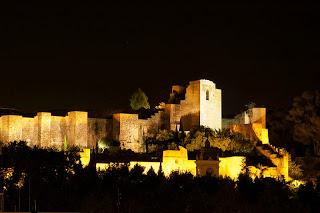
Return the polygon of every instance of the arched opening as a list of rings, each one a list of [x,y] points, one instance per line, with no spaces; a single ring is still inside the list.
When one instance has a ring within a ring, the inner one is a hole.
[[[210,90],[207,90],[206,93],[206,100],[209,100],[209,94],[210,96],[209,91]]]

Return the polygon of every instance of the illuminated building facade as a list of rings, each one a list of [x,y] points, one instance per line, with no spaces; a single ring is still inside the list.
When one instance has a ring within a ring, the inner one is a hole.
[[[144,168],[144,172],[145,174],[152,168],[156,174],[159,170],[160,166],[165,176],[169,176],[172,172],[189,173],[195,176],[201,176],[208,175],[227,177],[235,180],[243,171],[245,167],[245,157],[239,156],[225,157],[221,157],[216,160],[188,160],[188,153],[186,149],[180,146],[178,150],[167,150],[163,151],[162,161],[130,161],[128,167],[130,171],[136,164]],[[111,167],[115,167],[123,166],[125,163],[113,162],[103,163],[99,162],[101,163],[96,163],[96,167],[97,171],[105,171]],[[80,154],[82,155],[81,160],[83,162],[88,162],[88,156],[84,157],[84,153],[86,153],[86,151]]]
[[[48,112],[39,112],[35,117],[24,117],[20,115],[4,115],[0,117],[0,141],[7,143],[14,141],[26,141],[30,146],[49,147],[64,149],[69,146],[78,146],[82,148],[93,148],[97,146],[97,142],[103,140],[115,140],[120,142],[121,149],[130,149],[135,152],[145,152],[145,146],[144,139],[147,134],[156,132],[160,129],[188,131],[195,127],[202,125],[217,130],[228,128],[235,132],[239,132],[255,144],[258,151],[273,162],[274,166],[265,170],[264,176],[278,177],[283,176],[288,180],[288,154],[285,150],[281,150],[269,145],[268,132],[266,128],[266,108],[251,108],[231,119],[222,119],[221,91],[212,81],[206,80],[190,81],[187,87],[176,85],[172,86],[169,102],[160,104],[155,113],[148,117],[142,118],[137,114],[121,113],[113,114],[112,119],[100,118],[89,118],[87,112],[73,111],[64,116],[55,116]],[[180,147],[180,151],[163,151],[163,171],[167,174],[176,169],[189,172],[193,174],[202,175],[212,169],[212,173],[233,178],[239,174],[243,159],[236,156],[226,159],[222,158],[218,161],[188,160],[185,149]],[[147,168],[151,166],[155,169],[159,168],[160,162],[131,162],[131,164],[142,164]],[[257,176],[261,173],[258,167],[249,167],[250,172]],[[90,153],[86,152],[81,155],[83,159],[90,157]],[[264,146],[256,145],[259,140]],[[88,164],[89,160],[84,160],[83,164]]]
[[[99,140],[104,140],[111,139],[119,141],[122,149],[130,149],[136,152],[145,152],[144,135],[149,133],[158,131],[159,129],[180,130],[188,131],[192,128],[200,125],[207,126],[213,129],[221,129],[222,122],[221,99],[221,90],[216,88],[215,84],[211,81],[207,80],[198,80],[196,81],[191,81],[186,88],[176,85],[172,87],[169,102],[161,106],[154,114],[147,118],[140,118],[138,114],[120,113],[114,114],[112,119],[98,118],[89,118],[87,112],[74,111],[70,112],[65,116],[55,116],[48,112],[39,112],[35,117],[24,117],[20,115],[4,115],[0,117],[0,141],[7,143],[14,141],[26,141],[30,146],[49,147],[54,147],[62,150],[66,145],[71,146],[79,146],[83,148],[94,148]]]

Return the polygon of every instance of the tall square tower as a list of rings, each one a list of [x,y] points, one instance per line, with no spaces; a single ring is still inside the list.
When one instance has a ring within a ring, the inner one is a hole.
[[[186,89],[185,100],[181,100],[180,105],[180,123],[183,127],[184,130],[189,130],[194,127],[201,125],[217,130],[221,129],[222,123],[222,118],[221,95],[221,90],[216,88],[216,85],[212,81],[201,79],[203,80],[191,81]]]
[[[221,129],[222,121],[222,112],[221,93],[221,89],[217,89],[215,84],[211,81],[207,80],[199,80],[200,88],[200,125],[206,126],[217,130]]]

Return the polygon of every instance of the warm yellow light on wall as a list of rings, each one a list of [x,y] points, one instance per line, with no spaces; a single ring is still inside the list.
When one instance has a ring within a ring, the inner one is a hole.
[[[172,172],[177,171],[182,173],[187,172],[191,173],[194,176],[196,176],[196,160],[188,160],[187,150],[182,147],[178,150],[167,150],[163,152],[163,160],[161,163],[162,170],[165,176],[169,176]],[[235,156],[233,157],[219,158],[219,175],[223,177],[229,177],[234,180],[238,178],[239,175],[243,170],[245,166],[245,157],[239,156]],[[146,174],[152,167],[156,174],[159,172],[160,166],[160,162],[149,162],[135,161],[131,161],[128,166],[130,171],[136,164],[144,168],[144,174]],[[96,163],[96,171],[105,171],[112,167],[118,168],[125,165],[125,163],[108,163]]]
[[[144,168],[143,174],[147,174],[147,172],[152,168],[156,174],[157,172],[158,174],[160,166],[160,162],[145,162],[131,161],[129,165],[129,170],[133,169],[135,165],[137,165],[143,168]]]
[[[225,177],[229,177],[234,180],[236,180],[239,176],[243,170],[245,166],[245,157],[241,156],[235,156],[231,157],[219,158],[219,176]]]
[[[108,163],[96,163],[96,171],[106,171],[110,168],[119,168],[126,165],[126,163],[120,163],[110,162]]]
[[[90,149],[86,148],[85,147],[81,153],[80,151],[80,160],[82,164],[83,168],[89,165],[90,159]]]
[[[158,173],[161,164],[162,169],[165,176],[169,176],[172,172],[176,171],[181,172],[188,172],[195,176],[196,174],[196,165],[195,160],[188,160],[187,151],[184,147],[178,147],[181,149],[177,150],[167,150],[163,152],[163,161],[162,163],[158,162],[149,162],[135,161],[131,161],[129,164],[129,170],[130,170],[136,165],[138,165],[144,168],[144,174],[146,174],[151,168],[152,167],[155,172]],[[99,171],[105,171],[111,167],[117,167],[126,165],[123,163],[97,163],[96,166],[96,170]]]
[[[167,150],[163,152],[163,158],[162,169],[165,175],[165,176],[169,176],[173,171],[184,172],[188,172],[195,176],[196,174],[196,165],[195,160],[188,160],[188,154],[187,149],[181,146],[179,146],[179,150]]]
[[[268,131],[269,130],[264,128],[263,129],[262,124],[258,123],[254,123],[253,125],[252,123],[252,127],[255,133],[258,138],[262,143],[263,144],[269,144]]]

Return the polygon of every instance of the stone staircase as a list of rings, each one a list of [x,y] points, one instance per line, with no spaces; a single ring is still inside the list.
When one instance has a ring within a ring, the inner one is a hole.
[[[276,168],[276,172],[277,172],[279,176],[283,176],[287,181],[289,179],[288,170],[288,164],[289,156],[288,152],[284,149],[280,149],[273,146],[269,144],[256,144],[255,147],[258,152],[269,159],[274,164]]]

